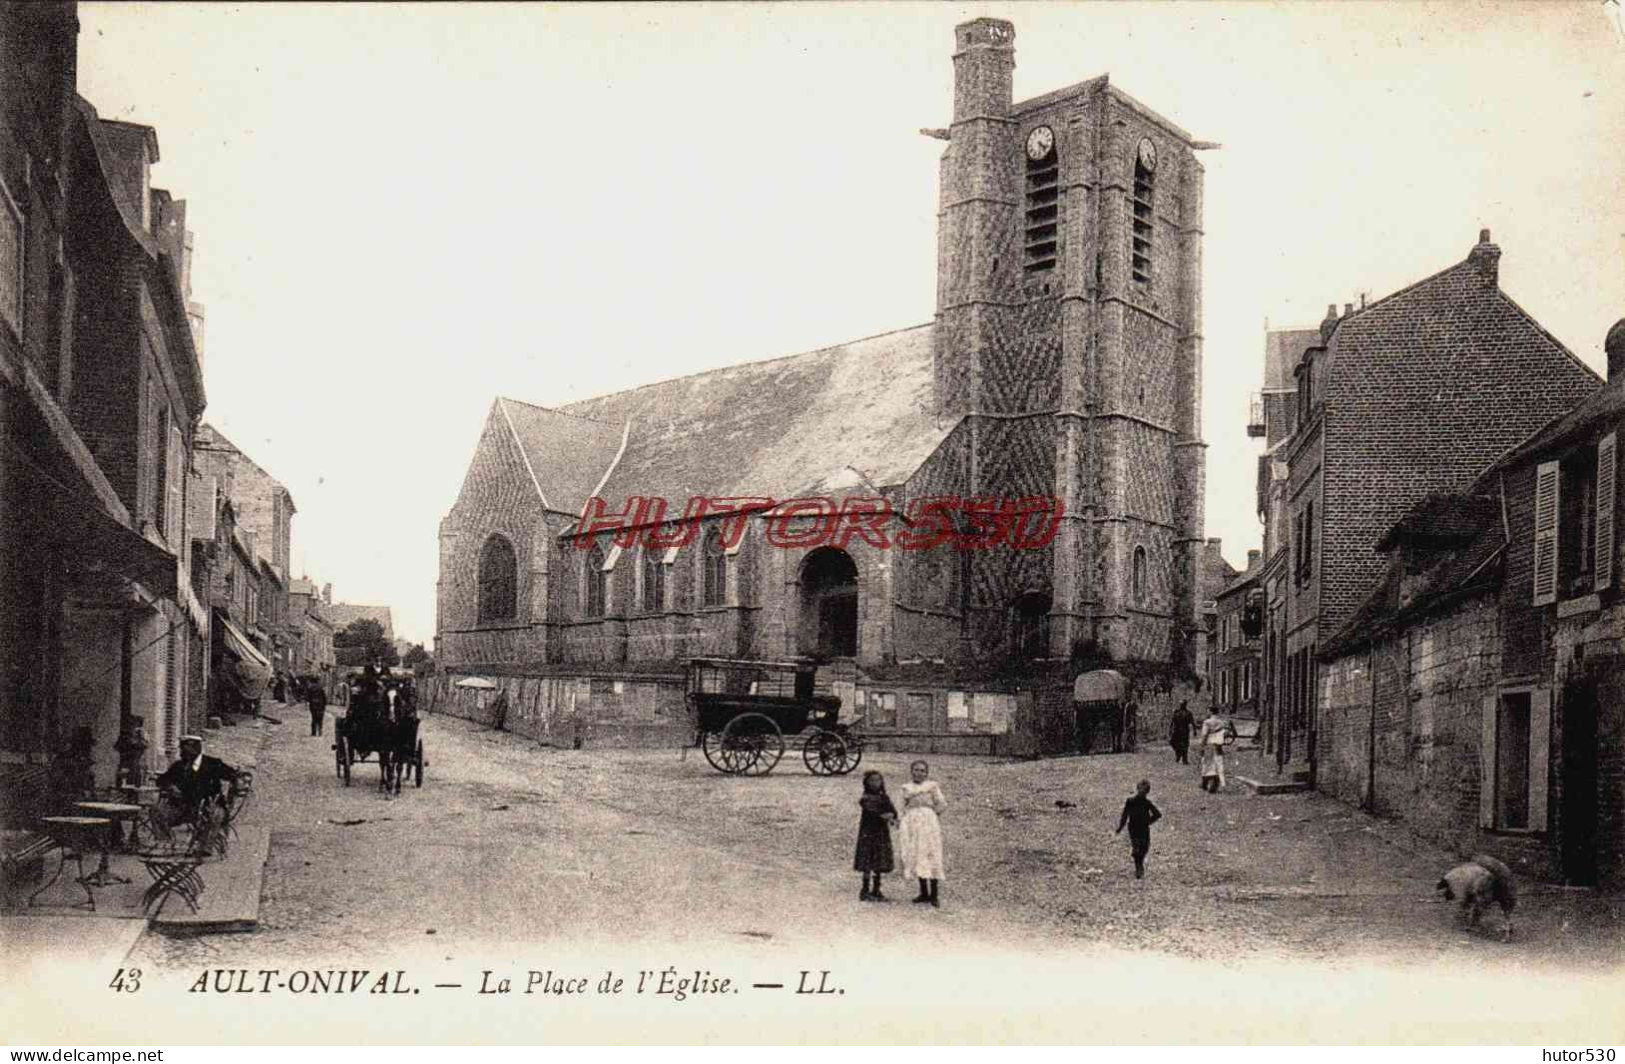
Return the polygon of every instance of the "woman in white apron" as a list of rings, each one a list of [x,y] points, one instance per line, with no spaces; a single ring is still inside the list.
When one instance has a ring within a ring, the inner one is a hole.
[[[1234,733],[1231,724],[1215,710],[1211,709],[1209,715],[1202,723],[1199,734],[1199,743],[1201,751],[1201,787],[1205,792],[1216,793],[1225,785],[1224,747],[1226,743]]]

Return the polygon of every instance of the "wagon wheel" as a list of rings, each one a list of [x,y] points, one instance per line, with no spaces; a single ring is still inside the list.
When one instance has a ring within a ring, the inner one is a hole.
[[[335,764],[336,778],[342,779],[344,775],[345,758],[344,747],[344,740],[342,734],[336,734],[332,748],[335,752]]]
[[[423,744],[421,739],[417,740],[414,762],[414,781],[416,787],[421,787],[423,782],[424,756]]]
[[[845,759],[842,766],[836,773],[843,775],[851,772],[857,768],[863,758],[864,742],[860,736],[847,732],[841,736],[845,750]]]
[[[709,731],[702,734],[702,749],[707,760],[715,769],[726,774],[736,775],[744,773],[759,756],[759,750],[744,739],[736,736],[731,741],[725,739],[727,732],[718,733]]]
[[[833,776],[847,771],[848,758],[846,744],[839,734],[819,728],[804,741],[802,752],[803,759],[809,771],[818,776]]]
[[[350,763],[352,751],[345,737],[341,735],[336,740],[335,745],[336,765],[338,774],[346,786],[350,786]]]
[[[750,751],[752,756],[738,771],[750,775],[766,775],[772,771],[784,754],[785,746],[782,731],[773,719],[761,713],[746,713],[734,718],[724,730],[722,739],[725,748],[731,744]]]

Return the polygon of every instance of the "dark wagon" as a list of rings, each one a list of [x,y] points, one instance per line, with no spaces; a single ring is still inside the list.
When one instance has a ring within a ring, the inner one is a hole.
[[[785,752],[787,736],[800,739],[804,764],[814,775],[831,776],[852,772],[862,759],[863,739],[840,719],[841,699],[815,693],[816,664],[809,661],[754,661],[730,659],[692,659],[687,669],[687,698],[697,726],[696,743],[715,770],[734,775],[765,775],[773,770]]]
[[[415,786],[422,787],[425,761],[413,686],[389,679],[369,689],[364,683],[352,694],[346,714],[335,722],[334,746],[336,774],[348,787],[351,781],[351,767],[375,755],[381,771],[381,788],[398,794],[404,777],[412,776]]]

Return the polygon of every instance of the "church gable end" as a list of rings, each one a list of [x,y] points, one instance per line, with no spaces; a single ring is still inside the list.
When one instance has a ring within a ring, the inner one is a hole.
[[[532,641],[496,631],[525,627],[545,620],[529,604],[542,600],[533,595],[532,583],[545,575],[547,544],[542,497],[502,407],[503,399],[493,404],[458,497],[441,528],[437,631],[440,660],[457,665],[522,660]],[[511,552],[513,588],[501,591],[505,602],[511,594],[512,608],[491,609],[492,587],[486,587],[486,608],[482,617],[481,560],[490,558],[492,537],[500,537]]]

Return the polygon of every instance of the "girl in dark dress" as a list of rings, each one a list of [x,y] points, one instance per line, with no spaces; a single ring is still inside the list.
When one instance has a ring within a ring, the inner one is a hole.
[[[897,812],[885,789],[884,779],[880,772],[872,770],[864,774],[862,795],[859,802],[861,814],[853,868],[865,875],[859,901],[887,901],[881,891],[881,875],[894,870],[894,856],[889,829],[898,823]]]

